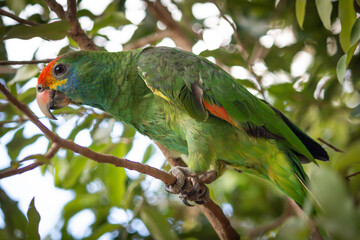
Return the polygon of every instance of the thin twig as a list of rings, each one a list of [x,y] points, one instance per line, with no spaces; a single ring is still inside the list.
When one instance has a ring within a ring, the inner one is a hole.
[[[16,65],[33,64],[44,63],[48,63],[54,59],[45,59],[43,60],[37,60],[21,61],[12,61],[4,60],[0,60],[0,65]]]
[[[350,181],[350,178],[360,174],[360,170],[359,172],[356,172],[345,177],[346,179],[346,180]]]
[[[251,230],[248,235],[250,239],[255,239],[259,237],[260,235],[265,233],[280,226],[290,217],[294,214],[293,209],[290,203],[290,201],[287,201],[285,207],[285,209],[282,215],[278,218],[273,221],[257,227]]]
[[[11,168],[0,172],[0,179],[15,175],[24,173],[44,164],[44,162],[40,161],[35,161],[35,162],[27,166],[20,168]],[[47,153],[44,156],[45,158],[49,160],[57,153],[60,148],[59,144],[53,143]]]
[[[249,55],[246,50],[237,32],[237,30],[235,24],[226,16],[218,5],[215,0],[212,0],[213,4],[217,7],[220,13],[220,15],[223,19],[229,23],[234,32],[234,37],[237,44],[236,45],[238,50],[242,56],[247,65],[249,71],[255,78],[255,79],[259,86],[259,90],[263,98],[266,100],[265,94],[263,89],[261,77],[254,72],[253,68],[253,64],[254,63],[250,62]]]
[[[0,9],[0,15],[6,16],[13,19],[14,20],[22,24],[30,25],[33,26],[40,25],[39,23],[28,20],[21,18],[14,14],[6,11],[2,9]]]
[[[344,153],[344,151],[339,149],[340,148],[338,148],[327,142],[321,138],[317,138],[318,140],[334,150],[334,151],[342,153]]]
[[[109,163],[114,165],[118,167],[122,167],[126,168],[130,170],[135,170],[141,173],[149,175],[162,181],[168,185],[173,185],[176,181],[176,177],[170,174],[156,168],[136,162],[121,158],[105,154],[98,153],[91,150],[89,148],[83,147],[69,140],[63,139],[43,125],[27,106],[15,98],[6,88],[3,84],[0,84],[0,91],[6,96],[8,100],[27,116],[46,136],[50,140],[54,143],[58,144],[58,146],[72,151],[80,154],[99,163]],[[33,166],[33,168],[38,166]]]

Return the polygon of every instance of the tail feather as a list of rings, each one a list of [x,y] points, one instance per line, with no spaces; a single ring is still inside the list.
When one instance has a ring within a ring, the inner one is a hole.
[[[288,126],[301,141],[311,154],[314,158],[323,161],[329,161],[329,157],[326,151],[321,146],[321,145],[314,140],[301,130],[293,123],[282,113],[277,109],[269,105],[281,118]],[[294,152],[299,158],[302,162],[311,162],[304,157],[301,157],[302,155],[299,156],[299,153]]]

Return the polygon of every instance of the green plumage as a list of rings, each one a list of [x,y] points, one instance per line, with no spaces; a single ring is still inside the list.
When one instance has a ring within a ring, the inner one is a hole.
[[[305,184],[308,179],[299,161],[329,160],[326,152],[314,141],[299,129],[277,110],[252,95],[223,70],[205,59],[178,49],[161,47],[157,48],[150,47],[145,49],[118,53],[90,52],[78,52],[65,55],[57,62],[65,62],[69,67],[66,84],[59,86],[57,90],[66,94],[72,101],[100,108],[109,113],[117,119],[133,126],[141,133],[149,136],[177,154],[187,154],[188,165],[193,172],[200,172],[215,168],[220,174],[224,166],[230,166],[238,170],[265,178],[271,181],[298,203],[302,205],[306,192]],[[211,105],[225,110],[229,119],[214,114],[205,106],[204,101]]]

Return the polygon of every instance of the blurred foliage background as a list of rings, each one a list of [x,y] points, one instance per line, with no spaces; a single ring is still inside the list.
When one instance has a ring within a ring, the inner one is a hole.
[[[314,1],[296,0],[236,0],[216,1],[221,10],[234,24],[245,49],[249,54],[248,62],[244,60],[238,51],[231,27],[222,17],[212,1],[172,0],[155,1],[129,0],[105,1],[106,8],[100,12],[96,7],[96,1],[78,0],[78,16],[81,26],[100,50],[118,51],[151,45],[177,46],[208,58],[229,72],[254,94],[270,102],[314,138],[321,138],[345,152],[341,154],[326,146],[331,159],[330,163],[320,163],[320,167],[310,164],[305,167],[311,178],[313,196],[319,204],[314,222],[333,239],[360,239],[360,175],[345,178],[360,171],[360,63],[358,42],[360,37],[359,0],[318,0]],[[61,150],[48,164],[42,166],[40,171],[52,173],[55,187],[72,192],[74,197],[63,209],[58,223],[52,231],[41,237],[47,239],[59,238],[66,239],[217,239],[216,233],[197,207],[190,208],[183,205],[179,199],[166,193],[161,183],[150,178],[104,164],[98,164],[70,151]],[[219,203],[235,228],[243,238],[275,239],[308,239],[311,229],[304,218],[293,213],[287,214],[285,220],[264,232],[260,229],[283,215],[287,210],[286,197],[269,183],[261,179],[228,170],[222,177],[210,185],[212,199]],[[79,143],[99,152],[126,158],[132,150],[143,163],[149,163],[170,170],[162,155],[156,154],[154,143],[140,141],[137,133],[130,127],[114,121],[106,114],[88,107],[71,106],[55,112],[60,121],[40,120],[61,136],[71,140],[81,139]],[[33,54],[32,59],[42,59],[45,51],[50,51],[53,58],[59,54],[80,49],[75,41],[66,36],[69,25],[50,11],[44,0],[0,0],[1,9],[31,21],[39,25],[20,24],[4,16],[0,17],[0,60],[8,60],[10,55],[10,43],[15,39],[43,39]],[[30,161],[22,161],[21,152],[28,146],[34,151],[30,154],[38,154],[36,146],[47,141],[19,111],[0,94],[0,143],[7,152],[8,157],[0,156],[0,161],[10,158],[11,162],[2,164],[12,168],[26,165]],[[20,211],[16,201],[12,200],[4,189],[0,189],[1,216],[4,223],[0,231],[0,239],[22,239],[28,236],[37,236],[38,214],[32,202],[27,213]],[[0,66],[0,81],[8,87],[14,95],[36,112],[35,91],[36,78],[44,64]],[[90,212],[93,220],[81,237],[70,230],[82,223],[70,221],[83,212]],[[50,49],[44,50],[49,41],[61,43]],[[58,1],[66,8],[67,1]],[[249,63],[253,69],[249,73]],[[35,157],[40,162],[42,157]]]

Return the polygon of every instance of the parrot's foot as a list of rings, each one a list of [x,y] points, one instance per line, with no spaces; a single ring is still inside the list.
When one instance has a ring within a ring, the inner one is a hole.
[[[170,185],[165,185],[165,190],[171,193],[175,194],[179,194],[179,196],[182,200],[184,204],[188,206],[193,206],[188,201],[192,201],[198,204],[204,204],[210,199],[209,195],[209,191],[205,183],[207,184],[212,182],[217,178],[217,174],[215,171],[211,171],[198,174],[191,173],[188,167],[177,167],[172,168],[169,172],[177,178],[176,184]]]

